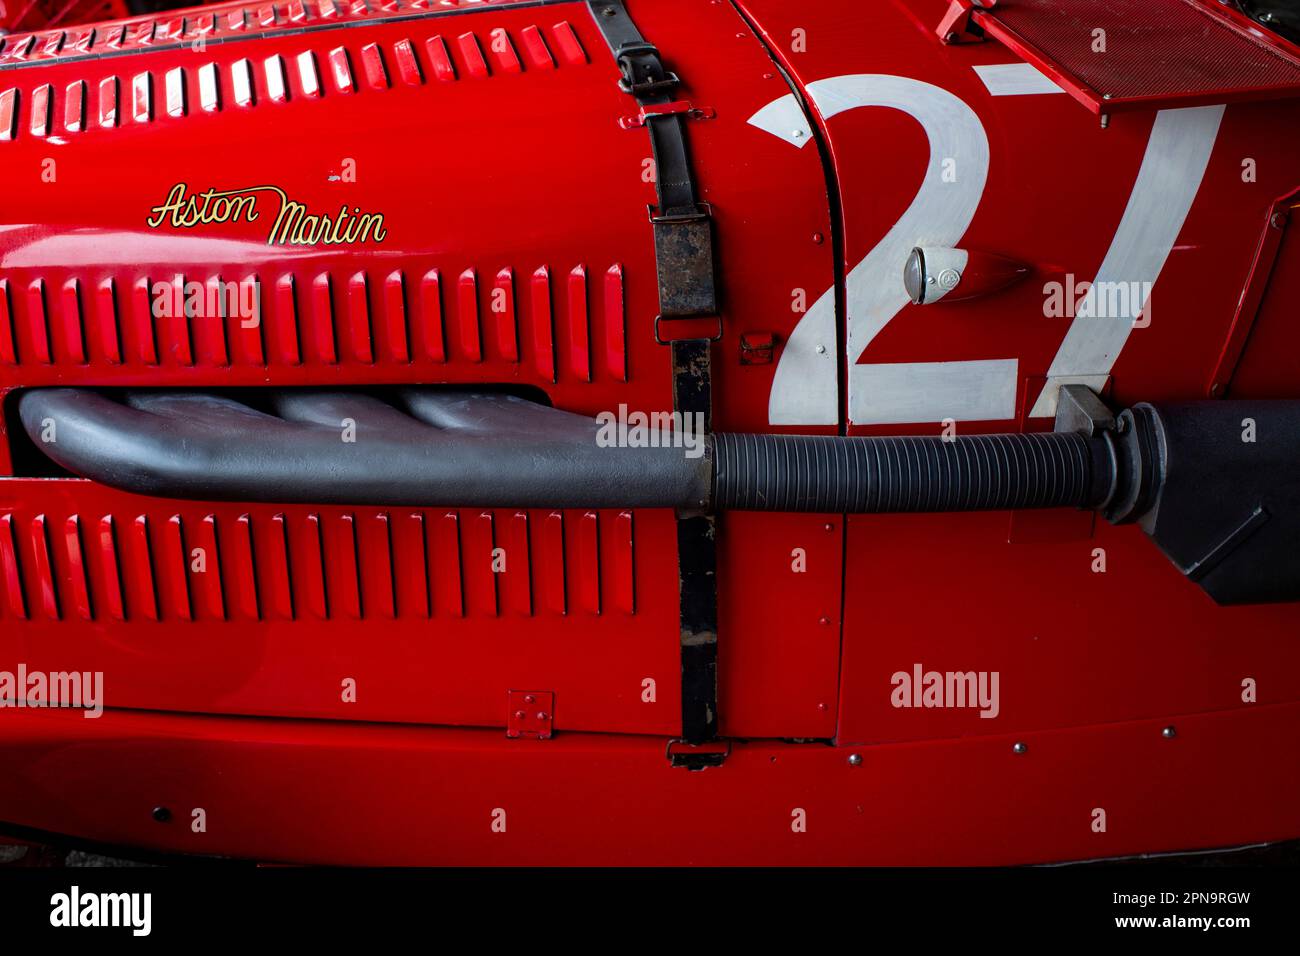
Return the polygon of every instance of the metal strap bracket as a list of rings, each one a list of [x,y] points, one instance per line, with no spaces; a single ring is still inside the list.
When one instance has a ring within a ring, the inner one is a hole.
[[[688,101],[675,99],[681,78],[665,68],[658,49],[644,38],[629,16],[623,0],[588,0],[588,6],[618,65],[620,73],[619,88],[635,98],[640,111],[619,121],[624,128],[644,128],[649,132],[654,164],[657,202],[650,217],[654,235],[660,305],[659,316],[666,319],[700,318],[720,315],[714,266],[713,221],[709,205],[698,199],[685,131],[685,119],[714,116],[711,108],[697,108]]]
[[[638,113],[622,117],[618,121],[622,129],[635,129],[644,127],[647,121],[659,116],[682,114],[686,119],[701,120],[716,118],[716,111],[710,107],[696,107],[690,101],[676,100],[670,103],[642,106]]]

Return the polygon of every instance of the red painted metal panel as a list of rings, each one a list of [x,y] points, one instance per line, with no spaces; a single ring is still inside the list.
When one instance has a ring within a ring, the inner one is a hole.
[[[255,546],[255,555],[261,558],[255,562],[260,575],[259,593],[262,597],[262,612],[268,619],[292,620],[296,617],[293,596],[293,584],[290,578],[288,533],[284,514],[274,514],[264,532],[264,543]]]
[[[46,618],[58,620],[62,617],[50,549],[47,526],[49,522],[45,514],[37,514],[30,519],[28,541],[31,560],[31,571],[37,587],[37,600],[33,603],[40,608]]]
[[[82,548],[80,518],[76,514],[68,517],[63,528],[63,540],[64,552],[62,556],[64,567],[62,578],[62,590],[69,596],[71,608],[81,620],[92,620],[93,616],[86,574],[86,565]]]
[[[400,571],[395,577],[396,599],[396,611],[398,615],[428,618],[431,613],[429,598],[428,562],[426,521],[423,513],[401,513],[393,515],[392,536],[393,563]]]
[[[1300,205],[1300,194],[1294,193],[1278,202],[1263,229],[1249,277],[1243,284],[1238,310],[1217,367],[1208,384],[1225,386],[1219,391],[1233,398],[1292,398],[1296,392],[1296,382],[1300,380],[1300,350],[1296,346],[1295,303],[1300,301],[1300,231],[1295,220]]]
[[[521,42],[525,57],[529,68],[553,69],[556,65],[543,35],[537,26],[527,26],[521,32]]]
[[[15,350],[12,307],[10,303],[9,281],[0,279],[0,361],[7,365],[13,365],[17,363],[17,355]]]
[[[989,35],[1054,77],[1073,97],[1097,113],[1144,108],[1153,109],[1300,96],[1300,58],[1280,39],[1272,38],[1247,18],[1232,15],[1224,5],[1207,0],[1012,0],[975,14],[975,20]]]
[[[40,278],[30,281],[27,287],[25,323],[19,326],[19,355],[28,354],[34,356],[35,361],[47,365],[51,364],[51,355],[47,322],[44,283]],[[25,340],[22,332],[26,332]]]
[[[870,69],[865,70],[859,34],[844,28],[843,13],[835,6],[796,9],[770,0],[745,0],[743,7],[760,23],[773,51],[802,83],[867,73],[918,80],[969,107],[988,141],[987,177],[968,227],[951,242],[968,249],[991,250],[1032,265],[1033,276],[996,294],[949,304],[909,305],[858,322],[871,334],[843,359],[848,366],[1010,360],[1017,364],[1018,382],[1047,374],[1072,324],[1072,314],[1048,314],[1046,302],[1050,285],[1094,280],[1118,231],[1152,139],[1155,109],[1117,114],[1106,129],[1062,94],[992,95],[975,68],[1018,66],[998,43],[945,46],[932,34],[946,4],[922,0],[905,12],[895,3],[874,19]],[[1088,369],[1112,374],[1113,400],[1120,407],[1141,401],[1180,400],[1202,396],[1231,323],[1266,211],[1274,198],[1296,187],[1297,104],[1287,101],[1266,108],[1228,107],[1185,220],[1151,289],[1152,322],[1132,332],[1112,368]],[[849,271],[865,261],[906,213],[927,179],[931,152],[925,129],[907,110],[926,109],[917,102],[842,110],[819,121],[835,163],[843,208],[844,259]],[[929,421],[854,426],[863,433],[937,433],[942,413]],[[960,403],[951,413],[966,431],[1014,430],[1020,426],[1013,416],[999,421],[965,421]],[[791,53],[790,37],[796,28],[821,39],[814,51]],[[1258,176],[1242,175],[1247,156]],[[943,184],[942,162],[929,173]],[[812,286],[809,302],[828,287]],[[1048,224],[1071,222],[1069,230]]]
[[[157,569],[160,589],[160,615],[186,621],[193,620],[193,606],[188,581],[190,554],[186,547],[181,516],[173,513],[161,527],[163,540]]]
[[[48,224],[5,234],[16,251],[6,256],[19,373],[5,383],[199,386],[504,382],[542,387],[555,405],[591,414],[626,401],[635,409],[668,406],[668,354],[645,333],[657,307],[653,251],[643,213],[655,189],[637,174],[650,151],[647,136],[617,126],[629,104],[614,83],[617,71],[584,5],[560,4],[432,11],[389,24],[375,11],[345,12],[340,18],[373,20],[341,32],[308,18],[301,33],[280,33],[288,15],[267,26],[222,6],[214,38],[241,28],[199,54],[134,20],[126,35],[152,44],[131,57],[72,60],[67,53],[31,53],[43,66],[4,73],[0,94],[14,90],[16,139],[5,144],[10,161],[40,163],[40,139],[30,136],[30,93],[48,82],[57,116],[66,108],[67,89],[83,83],[104,123],[72,133],[71,148],[106,181],[132,184],[107,194],[62,180],[63,209],[92,208],[104,240],[90,256],[49,255],[49,242],[77,224],[51,221],[35,195],[10,195],[5,208],[14,221]],[[830,247],[813,245],[786,221],[791,209],[810,211],[807,234],[825,226],[826,204],[820,164],[742,122],[781,85],[753,37],[739,38],[733,10],[709,9],[701,29],[736,41],[708,51],[675,40],[683,22],[672,9],[645,11],[645,30],[674,41],[675,60],[731,119],[691,123],[692,150],[703,170],[729,168],[738,149],[752,158],[745,175],[702,175],[701,183],[740,259],[777,257],[794,271],[760,270],[737,282],[722,276],[731,315],[722,355],[748,327],[781,330],[794,322],[779,306],[794,284],[830,285]],[[357,268],[359,247],[299,247],[288,260],[265,239],[276,212],[264,195],[259,221],[148,228],[141,224],[177,181],[169,167],[146,159],[169,151],[186,156],[185,183],[232,189],[269,182],[314,212],[340,207],[384,214],[383,266]],[[264,289],[258,325],[227,317],[225,363],[209,319],[153,318],[153,287],[178,275],[197,282],[254,280]],[[46,327],[65,321],[63,297],[48,294],[75,279],[83,299],[109,282],[115,291],[122,363],[87,333],[87,365],[72,370],[49,362]],[[748,372],[718,392],[720,427],[762,427],[771,368]],[[528,295],[511,282],[518,344],[484,329],[490,278],[531,276]],[[466,82],[468,65],[457,38],[468,35],[489,64],[492,38],[503,38],[523,69],[491,69],[486,82]],[[420,71],[374,89],[362,75],[362,48],[374,48],[388,70],[412,55]],[[394,156],[435,156],[440,172],[411,183],[388,172]],[[533,156],[546,190],[518,190],[514,156]],[[318,64],[331,74],[319,97],[300,96],[302,62]],[[267,158],[315,151],[330,157],[332,175]],[[174,75],[191,100],[178,118],[156,104]],[[276,103],[266,82],[266,61],[279,62],[289,96]],[[510,148],[484,156],[454,144],[496,142],[509,128]],[[456,281],[435,293],[438,277],[476,276],[474,303]],[[395,275],[400,273],[409,342],[401,349]],[[124,33],[107,27],[82,51],[92,54]],[[222,146],[236,125],[241,140],[260,146],[232,154]],[[581,144],[587,163],[570,163],[559,143]],[[403,121],[377,128],[376,117],[426,117],[417,127]],[[44,283],[35,314],[24,294],[32,282]],[[774,181],[790,194],[780,205],[767,202]],[[255,58],[243,36],[261,31]],[[148,100],[136,123],[136,93]],[[117,123],[123,105],[133,112],[125,126]]]
[[[82,332],[82,308],[80,291],[78,281],[74,278],[66,281],[61,291],[62,299],[59,322],[56,328],[55,345],[55,359],[60,362],[70,364],[84,364],[86,360],[86,352]]]
[[[18,554],[12,513],[0,514],[0,569],[3,573],[6,597],[6,608],[9,616],[21,620],[27,619],[26,601],[23,591],[23,583],[20,575]]]
[[[357,529],[360,558],[359,566],[363,596],[362,602],[368,618],[393,619],[396,613],[395,579],[392,558],[391,524],[389,514],[380,512],[361,522]]]
[[[418,59],[415,53],[413,45],[409,39],[404,39],[394,45],[395,60],[398,74],[402,81],[408,85],[417,86],[423,82]]]
[[[780,737],[831,738],[836,735],[837,684],[840,658],[840,621],[843,530],[840,516],[769,515],[734,512],[721,516],[719,538],[719,704],[721,733]]]
[[[533,273],[531,281],[533,318],[532,322],[534,350],[536,357],[536,370],[543,379],[550,382],[556,382],[556,365],[549,271],[546,266],[541,266]]]
[[[533,612],[532,594],[533,590],[532,578],[534,565],[530,543],[529,519],[527,512],[519,511],[508,517],[503,546],[504,568],[500,575],[503,581],[506,598],[505,606],[508,613],[520,616],[531,616]]]
[[[226,342],[226,331],[223,319],[226,304],[220,299],[222,286],[220,277],[215,276],[208,279],[203,285],[205,302],[212,301],[218,304],[217,314],[213,316],[196,317],[193,322],[194,342],[195,355],[198,363],[220,367],[229,365],[229,355]]]
[[[557,695],[556,729],[672,735],[679,721],[675,532],[669,512],[432,511],[154,501],[76,480],[0,479],[0,614],[8,623],[0,634],[0,663],[23,661],[33,670],[89,666],[104,673],[117,707],[504,727],[506,691],[524,686],[550,690]],[[340,699],[340,681],[356,680],[356,702]],[[642,682],[650,677],[659,687],[653,701],[641,700]],[[568,541],[559,527],[567,521],[583,530]],[[35,619],[13,627],[31,606]]]
[[[105,515],[100,519],[98,527],[98,561],[96,567],[96,579],[101,585],[99,592],[110,617],[119,622],[125,620],[125,607],[120,575],[118,545],[115,523],[111,515]]]
[[[447,730],[308,721],[244,720],[121,712],[88,721],[75,711],[19,710],[6,715],[7,733],[0,751],[11,771],[0,776],[0,800],[12,822],[112,843],[286,861],[367,864],[659,864],[936,865],[1026,863],[1214,847],[1283,839],[1300,831],[1300,762],[1278,758],[1293,752],[1300,725],[1300,705],[1259,705],[1253,708],[1010,736],[950,739],[853,750],[816,744],[737,742],[724,769],[692,773],[668,767],[662,739],[558,733],[549,741],[507,739],[501,731]],[[147,810],[166,805],[183,824],[195,806],[224,823],[197,834],[188,825],[160,825]],[[108,799],[84,800],[107,779],[115,781]],[[1093,826],[1098,807],[1108,814],[1104,832]],[[563,694],[556,696],[556,721],[567,711]],[[103,694],[111,701],[114,687],[106,674]],[[1161,736],[1174,722],[1176,738]],[[320,780],[332,782],[323,799]]]
[[[92,360],[102,360],[112,365],[122,364],[122,354],[115,284],[112,278],[106,278],[99,283],[96,294],[94,314],[94,327],[96,334],[91,336],[92,345],[97,346],[92,351]]]
[[[563,512],[555,511],[547,514],[544,521],[542,551],[543,559],[540,563],[544,582],[543,586],[548,609],[554,613],[565,614],[568,609],[565,553],[566,555],[564,516]]]
[[[514,297],[513,271],[507,267],[497,272],[492,291],[491,310],[495,320],[497,347],[504,359],[511,362],[519,362],[519,354]]]
[[[0,8],[0,28],[11,33],[34,29],[48,29],[52,27],[127,16],[127,8],[123,0],[29,0]],[[62,43],[64,38],[63,30],[51,34],[47,46],[52,44],[56,51]],[[79,40],[67,45],[76,46],[83,41]],[[91,31],[82,31],[82,37]]]
[[[233,524],[225,525],[229,530],[226,547],[221,552],[226,561],[224,575],[227,582],[233,619],[248,621],[260,620],[259,594],[255,573],[252,531],[250,517],[246,514],[238,517]]]
[[[567,297],[567,329],[569,341],[569,362],[572,369],[583,382],[591,382],[590,352],[586,269],[580,265],[574,267],[569,274],[566,287]]]
[[[274,289],[275,301],[275,313],[281,320],[267,330],[272,361],[289,365],[297,365],[301,360],[298,329],[298,312],[295,280],[293,274],[285,274],[276,280]],[[260,319],[260,307],[258,316],[241,317],[241,322]]]
[[[441,301],[440,276],[437,268],[426,273],[421,282],[421,304],[418,342],[422,342],[422,349],[417,348],[425,358],[431,361],[441,363],[446,361],[446,352]]]
[[[436,517],[433,531],[435,536],[431,545],[431,573],[435,582],[434,603],[435,613],[445,613],[459,618],[465,615],[462,558],[462,547],[459,512],[448,512]]]
[[[158,621],[160,614],[148,520],[147,515],[137,515],[131,525],[131,534],[127,552],[128,557],[123,566],[123,575],[128,587],[128,619],[134,623],[139,620]]]
[[[476,363],[482,361],[479,310],[477,291],[477,277],[473,269],[468,269],[461,273],[457,285],[457,306],[458,328],[460,349],[468,360]]]
[[[971,735],[988,735],[1253,706],[1242,699],[1247,678],[1258,684],[1261,703],[1300,701],[1300,674],[1294,666],[1300,606],[1292,604],[1220,608],[1173,567],[1136,526],[1114,527],[1099,521],[1092,539],[1009,544],[1005,514],[858,516],[850,517],[839,740],[853,744]],[[894,675],[911,672],[918,663],[926,673],[999,673],[997,714],[981,718],[982,707],[899,706]],[[891,596],[915,591],[920,581],[931,592],[923,601],[897,602]]]
[[[371,319],[369,306],[367,278],[365,272],[359,272],[352,275],[348,281],[347,294],[348,321],[347,326],[351,332],[350,346],[351,350],[350,358],[355,361],[367,364],[373,363],[374,357],[372,346]]]
[[[225,585],[222,572],[222,550],[218,544],[216,516],[208,514],[186,531],[186,545],[188,550],[190,577],[190,592],[193,596],[196,616],[200,620],[224,621],[226,617],[224,595]]]

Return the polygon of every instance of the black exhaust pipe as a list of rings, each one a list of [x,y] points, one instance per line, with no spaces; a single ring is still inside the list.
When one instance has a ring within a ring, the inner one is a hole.
[[[137,493],[170,497],[279,502],[554,508],[599,507],[840,513],[933,512],[1064,507],[1093,508],[1115,523],[1138,521],[1183,573],[1222,603],[1300,600],[1300,401],[1212,401],[1166,406],[1138,405],[1114,416],[1091,390],[1073,384],[1061,389],[1055,432],[942,437],[822,437],[724,433],[697,437],[689,454],[664,431],[636,447],[602,442],[599,422],[508,396],[425,389],[405,389],[392,405],[364,395],[301,391],[272,393],[262,411],[228,398],[193,393],[137,392],[118,401],[83,389],[41,389],[22,394],[18,407],[27,435],[51,458],[76,474]]]

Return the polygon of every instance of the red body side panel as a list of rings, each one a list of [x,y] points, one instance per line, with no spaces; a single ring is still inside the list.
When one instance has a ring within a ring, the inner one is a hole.
[[[737,744],[724,767],[693,773],[668,767],[660,738],[567,734],[544,741],[507,739],[498,732],[125,714],[93,721],[72,713],[15,712],[5,722],[15,740],[5,751],[20,772],[0,776],[0,800],[9,813],[31,826],[70,830],[84,836],[196,852],[224,852],[266,859],[374,864],[551,865],[863,864],[1001,864],[1114,856],[1167,848],[1193,849],[1282,839],[1296,834],[1295,803],[1281,798],[1300,789],[1300,767],[1291,759],[1300,706],[1263,704],[1256,709],[1186,717],[1175,740],[1162,739],[1160,720],[1026,734],[1027,753],[1013,754],[1012,738],[950,739],[860,749],[759,742]],[[159,805],[172,810],[172,822],[159,825],[150,814]],[[207,831],[193,832],[194,809],[206,810]],[[1097,807],[1108,810],[1105,833],[1092,829]]]
[[[0,820],[112,842],[279,860],[361,863],[1016,863],[1219,846],[1300,836],[1300,605],[1218,608],[1140,533],[1075,513],[863,516],[724,513],[719,518],[719,728],[734,744],[724,765],[695,774],[668,766],[664,746],[680,731],[680,630],[674,518],[669,512],[355,508],[163,501],[31,473],[31,450],[0,421],[0,614],[0,669],[103,671],[105,716],[0,708]],[[0,400],[38,386],[234,388],[469,383],[522,389],[576,413],[671,407],[670,354],[655,342],[656,266],[647,206],[656,200],[648,135],[619,123],[637,112],[586,3],[397,3],[371,9],[326,4],[230,5],[97,27],[93,35],[7,37],[0,54]],[[724,334],[713,355],[716,430],[879,434],[1047,429],[1060,383],[1083,380],[1120,404],[1216,396],[1297,398],[1295,237],[1269,244],[1274,266],[1251,276],[1276,203],[1300,186],[1300,107],[1291,101],[1124,112],[1107,125],[1000,45],[939,43],[944,1],[791,4],[767,0],[630,0],[632,17],[682,79],[692,164],[716,223]],[[280,206],[263,190],[257,219],[177,225],[158,209],[179,183],[187,194],[271,185],[315,214],[383,215],[384,240],[300,245],[267,242]],[[917,244],[966,248],[1026,264],[1029,277],[989,295],[914,307],[901,291],[902,258]],[[256,278],[261,322],[156,314],[158,284]],[[900,705],[896,677],[921,670],[998,674],[997,711]],[[1148,284],[1118,326],[1048,307],[1052,291],[1107,278]],[[510,691],[553,692],[553,739],[506,739]],[[776,339],[772,363],[741,363],[743,336]],[[186,825],[193,808],[207,811],[205,833]]]

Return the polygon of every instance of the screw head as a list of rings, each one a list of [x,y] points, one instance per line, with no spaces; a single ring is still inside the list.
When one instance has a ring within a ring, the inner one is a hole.
[[[1023,754],[1027,752],[1028,748],[1024,742],[1016,742],[1013,746],[1013,753],[1018,754]]]
[[[1176,728],[1172,725],[1163,728],[1161,732],[1162,737],[1166,739],[1174,739],[1177,735]]]
[[[849,754],[848,761],[849,765],[854,767],[862,765],[863,759],[861,754]]]
[[[171,812],[166,806],[158,806],[153,809],[152,814],[154,820],[160,823],[167,823],[171,818]]]

